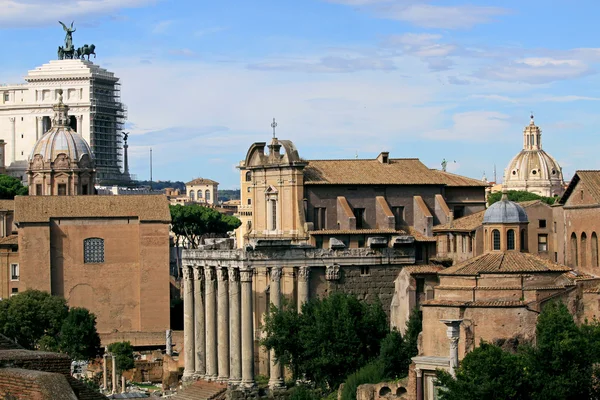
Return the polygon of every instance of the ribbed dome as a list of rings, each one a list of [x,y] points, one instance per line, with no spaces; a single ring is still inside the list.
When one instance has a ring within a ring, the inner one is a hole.
[[[531,121],[524,131],[524,140],[523,149],[510,161],[505,170],[504,177],[503,186],[508,189],[517,190],[524,190],[545,196],[554,196],[562,194],[563,188],[563,182],[562,169],[556,160],[542,149],[541,136],[541,129],[534,124],[533,115]]]
[[[527,223],[528,219],[526,212],[519,204],[508,200],[506,194],[503,194],[502,199],[499,201],[491,205],[486,211],[484,215],[483,222],[485,224]]]

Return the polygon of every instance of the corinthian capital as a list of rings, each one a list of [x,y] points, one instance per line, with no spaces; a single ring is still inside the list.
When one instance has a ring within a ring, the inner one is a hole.
[[[239,269],[234,267],[230,267],[228,270],[229,280],[231,282],[238,282],[240,279]]]
[[[193,268],[194,276],[194,280],[198,281],[202,281],[204,279],[204,275],[203,270],[201,266],[194,266]]]
[[[205,266],[204,268],[204,272],[206,281],[213,281],[216,279],[215,272],[214,268],[210,266]]]
[[[299,267],[298,274],[298,279],[302,281],[306,282],[309,280],[310,272],[310,267]]]
[[[191,280],[192,278],[192,267],[190,266],[184,265],[182,268],[183,275],[183,279],[187,281]]]
[[[272,267],[270,276],[271,280],[271,281],[278,282],[280,281],[282,273],[282,268],[280,267]]]
[[[242,283],[243,282],[251,282],[252,280],[253,272],[255,272],[251,269],[242,269],[244,270],[240,270],[240,275]]]

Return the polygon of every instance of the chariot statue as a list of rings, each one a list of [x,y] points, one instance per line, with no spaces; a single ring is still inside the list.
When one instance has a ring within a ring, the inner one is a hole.
[[[71,23],[70,27],[59,21],[63,28],[66,33],[65,37],[64,46],[59,46],[57,51],[58,59],[62,60],[67,59],[85,59],[85,56],[87,56],[89,61],[91,55],[94,55],[94,59],[96,57],[95,48],[94,44],[89,45],[85,44],[84,46],[78,48],[74,48],[72,35],[77,29],[73,27],[74,21]]]

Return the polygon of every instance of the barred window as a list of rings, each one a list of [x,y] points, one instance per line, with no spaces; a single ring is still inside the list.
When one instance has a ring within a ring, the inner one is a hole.
[[[494,229],[492,232],[493,244],[493,250],[500,250],[501,243],[500,242],[500,233],[498,230]]]
[[[104,263],[104,240],[100,238],[89,238],[84,240],[84,263]]]

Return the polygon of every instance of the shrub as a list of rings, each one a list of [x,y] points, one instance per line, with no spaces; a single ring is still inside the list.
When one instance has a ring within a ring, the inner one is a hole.
[[[342,400],[356,400],[356,392],[359,385],[378,383],[382,381],[385,377],[384,367],[382,362],[379,360],[374,360],[363,367],[356,372],[348,376],[344,384],[342,391]]]

